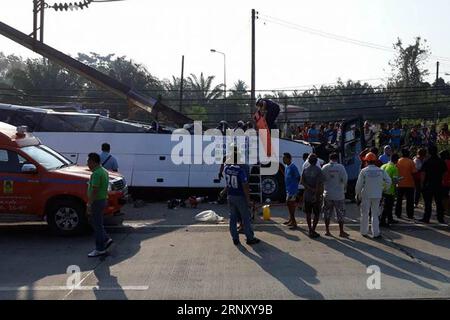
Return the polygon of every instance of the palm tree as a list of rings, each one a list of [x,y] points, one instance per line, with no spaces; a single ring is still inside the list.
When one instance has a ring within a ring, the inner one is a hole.
[[[191,99],[201,104],[209,104],[212,100],[217,99],[223,94],[223,84],[220,84],[212,88],[212,82],[216,76],[210,76],[204,77],[203,73],[201,73],[199,78],[194,74],[190,75],[187,80],[188,85],[191,91],[189,95]]]
[[[237,80],[239,81],[235,82],[233,87],[231,90],[231,96],[236,97],[249,97],[249,95],[247,93],[248,89],[248,85],[242,80]]]

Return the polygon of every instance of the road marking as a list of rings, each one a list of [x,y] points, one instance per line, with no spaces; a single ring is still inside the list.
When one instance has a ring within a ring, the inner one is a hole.
[[[126,227],[141,228],[153,228],[157,229],[174,228],[211,228],[218,227],[227,228],[229,227],[228,223],[214,224],[173,224],[161,225],[149,223],[125,223],[121,226],[108,226],[107,229],[114,229]],[[393,226],[396,227],[412,227],[431,228],[437,226],[449,226],[446,224],[437,224],[432,226],[420,224],[406,223],[400,223]],[[290,228],[282,224],[275,224],[253,224],[253,228],[264,227],[277,227]],[[358,223],[346,223],[345,226],[352,227],[358,227],[361,225]],[[329,226],[334,227],[339,226],[339,224],[333,223]],[[308,226],[305,222],[297,225],[300,226]],[[318,226],[325,226],[325,224],[321,223],[323,224],[318,224]]]
[[[98,286],[74,286],[70,287],[66,286],[43,286],[31,287],[27,286],[7,287],[0,287],[0,292],[9,292],[14,291],[12,292],[35,291],[66,291],[70,290],[69,294],[75,291],[91,291],[95,290],[102,291],[145,291],[149,289],[149,286],[127,286],[119,287],[121,286],[107,287],[102,287]]]

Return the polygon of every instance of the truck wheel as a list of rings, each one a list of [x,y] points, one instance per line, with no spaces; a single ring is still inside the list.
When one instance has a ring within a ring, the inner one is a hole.
[[[65,200],[58,200],[51,204],[49,211],[47,215],[47,222],[53,233],[66,236],[72,235],[79,234],[87,230],[87,218],[85,213],[85,209],[83,205],[77,201],[69,199]]]

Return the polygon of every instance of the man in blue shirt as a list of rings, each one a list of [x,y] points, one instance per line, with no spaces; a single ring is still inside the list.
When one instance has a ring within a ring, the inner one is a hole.
[[[234,245],[240,245],[239,234],[237,228],[237,224],[238,220],[241,220],[248,245],[252,245],[260,242],[260,240],[254,237],[254,233],[251,224],[251,216],[249,208],[250,202],[248,175],[242,166],[237,164],[238,162],[237,147],[233,148],[234,152],[233,161],[228,160],[224,168],[224,173],[226,180],[226,187],[224,191],[226,191],[228,195],[228,203],[230,211],[230,231]]]
[[[101,166],[107,170],[109,171],[118,172],[118,163],[116,158],[110,154],[110,150],[111,150],[110,144],[106,143],[102,143],[102,152],[100,155]]]
[[[395,123],[394,128],[390,130],[391,143],[391,147],[396,151],[398,151],[400,149],[401,139],[401,131],[399,123]]]
[[[300,174],[298,169],[294,163],[292,163],[292,157],[290,153],[284,153],[283,161],[285,165],[285,184],[287,195],[286,201],[289,213],[289,219],[287,222],[283,223],[291,228],[289,229],[297,229],[297,223],[295,217],[295,212],[298,201],[298,188],[300,180]]]
[[[316,125],[314,124],[313,123],[311,127],[308,131],[308,142],[313,142],[311,143],[319,142],[319,130],[316,129]]]

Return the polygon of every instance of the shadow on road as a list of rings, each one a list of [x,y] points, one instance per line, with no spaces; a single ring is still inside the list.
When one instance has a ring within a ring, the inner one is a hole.
[[[437,287],[409,273],[412,273],[418,276],[442,282],[446,282],[448,277],[438,272],[429,269],[416,263],[411,260],[407,260],[383,250],[369,244],[357,241],[320,238],[318,241],[354,260],[359,262],[368,267],[372,265],[376,265],[380,267],[382,274],[388,275],[400,279],[407,280],[421,287],[431,290],[439,290]]]
[[[243,246],[239,246],[239,250],[246,256],[255,262],[265,271],[275,278],[297,297],[308,299],[324,299],[323,295],[311,286],[319,283],[316,270],[309,265],[289,254],[266,242],[261,241],[261,243],[257,244],[253,248],[257,255],[250,252]]]
[[[96,299],[127,299],[126,295],[119,284],[116,277],[112,276],[110,272],[110,267],[134,256],[141,250],[141,242],[181,229],[176,227],[172,228],[163,228],[152,230],[150,226],[144,231],[130,227],[126,227],[121,230],[107,230],[114,240],[115,244],[109,255],[101,259],[97,258],[88,258],[87,253],[95,247],[93,234],[69,237],[59,237],[51,234],[46,224],[33,224],[35,225],[0,226],[0,260],[9,262],[0,264],[0,300],[35,299],[48,297],[48,295],[38,295],[33,289],[38,281],[54,276],[58,276],[55,281],[46,280],[38,286],[65,286],[68,275],[66,276],[67,268],[72,265],[78,266],[83,274],[94,271],[81,285],[84,286],[89,285],[88,281],[94,274],[101,288],[114,288],[114,290],[98,290],[94,291]],[[120,247],[131,233],[137,233],[145,235],[139,237],[140,241],[128,241],[125,247]],[[68,291],[58,290],[49,295],[54,299],[63,299]],[[157,226],[167,224],[167,220],[161,220],[152,226]],[[20,292],[19,287],[29,287],[26,292]],[[71,299],[72,294],[65,298]]]

